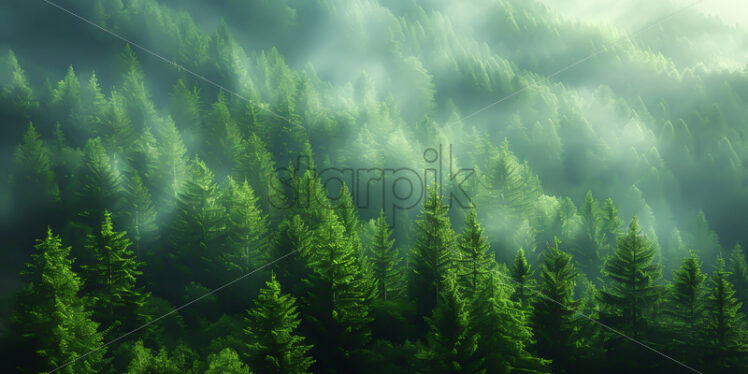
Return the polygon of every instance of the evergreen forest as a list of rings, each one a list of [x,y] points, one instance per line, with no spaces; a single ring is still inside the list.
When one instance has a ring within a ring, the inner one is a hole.
[[[0,360],[2,373],[260,374],[343,373],[748,373],[748,99],[748,4],[739,0],[271,0],[4,0],[0,5]]]

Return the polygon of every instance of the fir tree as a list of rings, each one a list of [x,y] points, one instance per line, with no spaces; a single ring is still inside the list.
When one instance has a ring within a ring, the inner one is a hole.
[[[605,244],[605,234],[602,226],[603,224],[599,206],[591,191],[587,191],[581,210],[583,232],[572,247],[574,257],[576,258],[581,270],[589,277],[594,278],[599,274],[601,259],[601,253]]]
[[[533,337],[531,329],[526,323],[526,319],[522,309],[507,297],[513,288],[500,285],[495,279],[495,273],[491,272],[487,277],[478,297],[473,300],[470,310],[470,333],[477,336],[477,356],[483,359],[480,369],[484,369],[486,374],[512,373],[518,372],[525,373],[537,373],[546,372],[547,362],[534,356],[527,351]]]
[[[609,286],[601,291],[601,300],[612,312],[611,321],[625,332],[635,339],[647,329],[646,320],[659,294],[658,287],[655,282],[660,276],[660,266],[654,262],[655,253],[652,245],[648,238],[640,233],[637,217],[634,217],[631,222],[628,233],[618,240],[618,247],[612,256],[606,261],[605,272],[611,282]]]
[[[442,282],[443,286],[439,291],[440,302],[435,308],[431,317],[425,317],[430,330],[426,336],[426,349],[418,353],[416,357],[423,361],[424,372],[437,373],[484,373],[480,368],[483,361],[476,355],[478,335],[470,333],[469,324],[469,314],[467,306],[460,294],[453,276],[450,276]]]
[[[206,159],[213,168],[219,170],[230,170],[234,165],[237,152],[240,151],[241,137],[237,124],[231,117],[228,107],[222,94],[221,93],[217,102],[213,104],[212,109],[206,119],[206,124],[207,128],[205,136],[205,142],[208,150]]]
[[[616,248],[617,238],[621,234],[621,230],[624,224],[623,220],[620,219],[618,210],[613,201],[612,198],[607,198],[601,207],[600,214],[603,235],[604,233],[605,243],[605,252],[601,254],[601,258],[605,258],[608,254],[607,251],[612,251]]]
[[[82,185],[79,194],[81,208],[80,213],[92,227],[98,224],[103,217],[104,209],[113,212],[118,212],[122,204],[123,192],[120,173],[115,167],[102,144],[100,138],[93,138],[87,144],[84,153],[84,169],[82,177]]]
[[[572,362],[578,355],[577,347],[578,331],[579,326],[575,320],[576,309],[580,306],[580,302],[574,299],[574,291],[576,284],[577,273],[572,262],[572,256],[559,249],[557,240],[555,245],[549,248],[545,255],[540,275],[541,281],[539,295],[533,306],[531,321],[535,335],[535,347],[540,357],[550,359],[553,372],[572,372]]]
[[[355,359],[370,338],[366,285],[351,242],[346,240],[344,228],[332,210],[323,210],[321,220],[314,234],[313,248],[310,252],[310,267],[313,271],[304,281],[309,293],[303,300],[306,308],[304,321],[309,321],[310,339],[314,339],[313,356],[320,362],[326,363],[325,370],[335,368],[342,371],[353,371],[358,363]]]
[[[395,239],[390,239],[391,231],[387,223],[384,210],[381,210],[380,215],[377,219],[375,225],[375,230],[370,252],[371,252],[373,273],[379,297],[385,301],[391,300],[395,296],[402,290],[402,273],[399,267],[400,263],[397,249],[393,246]]]
[[[266,148],[263,142],[256,134],[253,134],[240,143],[233,168],[233,176],[238,180],[247,179],[253,187],[258,197],[258,201],[264,212],[269,213],[270,209],[269,198],[270,200],[270,187],[274,177],[276,178],[275,166],[272,155]]]
[[[696,331],[697,325],[701,320],[703,311],[702,306],[702,298],[704,291],[704,283],[706,276],[701,271],[701,264],[697,255],[692,251],[690,256],[683,259],[681,267],[673,271],[673,280],[670,289],[669,295],[670,307],[668,311],[676,320],[681,326],[677,327],[686,332],[687,339],[694,339],[693,335]]]
[[[63,246],[60,237],[54,235],[49,228],[46,237],[35,246],[36,251],[22,273],[28,283],[26,287],[20,294],[17,312],[13,319],[13,332],[18,338],[22,352],[18,369],[22,372],[35,373],[52,370],[64,364],[70,364],[59,370],[60,373],[95,373],[101,371],[106,362],[103,358],[106,348],[96,350],[85,356],[83,355],[102,346],[102,334],[96,331],[100,325],[91,319],[91,313],[85,309],[83,301],[78,294],[83,282],[72,270],[73,261],[70,257],[70,248]],[[29,352],[33,352],[33,357],[28,357],[28,362],[23,361]]]
[[[492,254],[489,253],[489,244],[484,234],[484,230],[477,221],[477,215],[474,205],[467,213],[465,221],[465,226],[462,232],[457,239],[457,245],[459,258],[458,262],[462,268],[459,274],[465,285],[465,294],[468,300],[472,299],[479,291],[479,284],[484,284],[486,275],[492,270],[495,263]]]
[[[248,367],[242,363],[237,353],[230,348],[225,348],[216,354],[212,354],[208,356],[207,367],[203,374],[249,374],[251,373]]]
[[[524,307],[528,306],[533,292],[531,290],[534,285],[534,281],[532,278],[534,271],[529,262],[525,259],[524,251],[521,247],[515,256],[514,260],[510,268],[510,275],[515,285],[515,289],[512,295],[512,299],[518,302]]]
[[[227,252],[227,260],[233,266],[237,266],[246,271],[252,267],[261,265],[269,261],[268,257],[266,237],[267,232],[266,219],[257,206],[257,200],[251,187],[246,180],[240,184],[229,177],[225,200],[228,217],[228,240],[230,248]]]
[[[24,71],[19,64],[17,59],[13,51],[9,50],[4,66],[1,71],[0,76],[0,97],[10,105],[8,107],[23,113],[22,119],[27,120],[40,105],[34,95]]]
[[[45,196],[47,201],[53,201],[59,199],[60,192],[57,183],[55,174],[52,169],[52,164],[50,160],[50,152],[41,139],[34,126],[30,124],[27,131],[24,136],[24,142],[17,147],[15,154],[15,161],[16,169],[13,176],[13,182],[15,189],[16,195],[19,199],[23,196],[34,196],[35,199],[39,199]]]
[[[745,313],[748,308],[748,266],[744,252],[740,244],[736,244],[730,255],[729,262],[730,260],[729,269],[730,273],[729,280],[734,285],[736,298],[743,302],[743,313]]]
[[[290,295],[281,293],[281,287],[273,274],[272,278],[260,292],[253,309],[249,310],[247,319],[248,327],[245,331],[249,337],[251,343],[247,345],[248,351],[248,361],[253,369],[259,372],[280,374],[287,373],[296,374],[307,373],[309,368],[315,362],[307,355],[312,346],[304,344],[305,338],[297,334],[296,330],[300,323],[299,315],[295,304],[296,300]]]
[[[142,313],[142,308],[149,295],[141,288],[137,287],[137,279],[142,273],[139,268],[143,265],[138,262],[134,254],[130,249],[131,241],[125,237],[126,233],[114,231],[110,212],[104,211],[104,219],[100,231],[93,235],[88,236],[87,250],[93,252],[96,262],[92,265],[83,265],[86,282],[87,296],[91,297],[93,306],[94,318],[109,330],[115,336],[122,332],[128,331],[146,321],[147,317]]]
[[[416,224],[416,240],[412,256],[412,261],[409,285],[409,292],[416,302],[418,316],[422,317],[429,316],[438,303],[442,283],[452,269],[455,249],[455,234],[452,229],[448,214],[448,206],[444,205],[436,184],[428,189],[428,195],[424,203],[420,218]]]
[[[217,260],[223,256],[226,242],[226,209],[221,203],[221,196],[218,185],[214,181],[213,174],[202,160],[195,158],[190,164],[190,177],[178,198],[176,216],[171,227],[169,241],[174,251],[169,257],[176,262],[176,271],[182,276],[194,279],[193,273],[200,268],[204,276],[196,278],[200,283],[209,284],[215,279],[215,274],[211,275],[207,268],[222,274],[226,274],[216,267]]]
[[[724,259],[720,256],[717,260],[714,271],[711,276],[711,286],[706,297],[705,308],[707,317],[705,335],[707,344],[706,359],[713,367],[721,372],[732,372],[745,367],[745,360],[748,356],[748,347],[745,342],[745,333],[743,323],[744,315],[740,312],[741,304],[734,296],[735,292],[732,285],[728,280],[729,274],[725,269]]]
[[[154,193],[159,204],[160,212],[170,213],[175,207],[179,195],[187,178],[187,169],[186,150],[181,136],[174,123],[170,118],[160,122],[156,130],[157,131],[158,147],[157,159],[152,179],[153,186],[157,188]]]

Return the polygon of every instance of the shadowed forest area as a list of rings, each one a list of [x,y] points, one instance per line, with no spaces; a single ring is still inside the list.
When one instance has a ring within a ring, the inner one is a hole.
[[[0,366],[3,372],[123,373],[748,373],[748,229],[748,25],[746,5],[731,0],[688,3],[679,1],[437,0],[4,0],[0,6],[0,166],[5,172],[0,180]]]

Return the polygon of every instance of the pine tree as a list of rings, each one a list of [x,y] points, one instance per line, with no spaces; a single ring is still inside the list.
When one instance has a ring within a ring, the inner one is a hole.
[[[748,266],[744,252],[740,244],[736,244],[730,255],[730,262],[729,269],[730,273],[729,280],[734,285],[736,298],[743,302],[743,313],[746,313],[748,306]]]
[[[515,256],[514,260],[510,268],[510,275],[515,285],[515,289],[512,295],[512,300],[519,302],[521,306],[526,307],[530,304],[532,294],[531,290],[534,285],[534,281],[532,278],[534,271],[529,262],[525,259],[524,251],[521,247]],[[559,242],[557,238],[555,242]]]
[[[271,279],[260,292],[253,309],[248,310],[247,327],[246,331],[251,343],[247,345],[248,353],[248,361],[253,369],[263,373],[273,373],[277,374],[290,373],[298,374],[309,372],[309,367],[315,362],[307,355],[312,346],[304,344],[305,338],[297,334],[296,330],[300,323],[299,314],[296,310],[296,299],[289,295],[281,293],[281,287],[273,274]]]
[[[424,372],[437,373],[484,373],[480,368],[482,361],[476,354],[478,335],[470,333],[469,324],[469,315],[467,306],[459,292],[454,276],[450,276],[442,282],[443,286],[439,291],[440,301],[435,308],[431,317],[425,317],[430,330],[426,336],[426,349],[418,353],[415,357],[423,361]]]
[[[127,203],[126,216],[128,224],[128,230],[134,239],[135,254],[140,257],[142,248],[154,243],[158,237],[157,214],[151,200],[151,196],[149,191],[143,184],[142,180],[138,174],[134,174],[130,179],[126,188],[127,194]]]
[[[484,283],[487,274],[491,271],[495,264],[494,256],[489,253],[489,245],[484,233],[483,229],[477,220],[477,214],[474,206],[472,206],[466,216],[464,229],[457,239],[458,256],[459,256],[458,262],[462,268],[459,274],[466,286],[463,289],[468,300],[472,299],[479,291],[479,285]]]
[[[98,131],[101,135],[104,144],[107,149],[123,152],[130,149],[137,139],[136,131],[132,124],[125,105],[125,101],[121,94],[113,90],[110,99],[106,108],[99,118],[97,118],[97,125]]]
[[[289,219],[285,219],[279,226],[277,230],[277,238],[273,247],[272,258],[278,258],[289,253],[296,251],[294,255],[282,262],[278,263],[276,267],[279,281],[284,284],[295,285],[300,284],[299,280],[308,275],[310,271],[308,261],[311,256],[311,252],[313,249],[313,233],[304,223],[299,215],[295,215]],[[296,289],[290,289],[291,293],[300,297],[303,294]]]
[[[670,289],[669,296],[670,306],[668,311],[676,320],[680,325],[678,329],[684,331],[686,338],[690,340],[694,339],[693,335],[697,330],[697,325],[701,320],[703,311],[702,298],[704,291],[704,283],[706,276],[701,271],[701,264],[697,255],[692,251],[690,256],[683,259],[681,267],[673,271],[673,280]]]
[[[207,161],[214,169],[221,170],[230,170],[234,165],[237,154],[240,150],[241,136],[239,129],[235,121],[231,117],[228,107],[222,94],[221,93],[217,102],[213,104],[212,109],[206,119],[206,128],[205,141],[207,152]]]
[[[155,129],[158,141],[158,154],[153,176],[148,178],[152,180],[152,186],[155,188],[154,193],[161,213],[169,213],[175,208],[178,197],[181,192],[187,177],[187,169],[186,150],[181,136],[174,123],[171,119],[166,119],[158,124],[159,126]]]
[[[190,177],[179,196],[176,215],[171,227],[169,241],[174,251],[169,257],[176,262],[176,272],[185,278],[181,284],[185,284],[187,279],[195,279],[194,273],[200,269],[204,276],[196,278],[202,284],[212,284],[218,274],[226,275],[224,270],[216,267],[220,257],[224,255],[226,240],[226,209],[221,203],[221,196],[218,185],[214,181],[213,174],[202,160],[195,158],[190,164]],[[214,270],[214,274],[205,269]]]
[[[721,372],[731,372],[745,366],[745,360],[748,356],[748,347],[745,342],[745,334],[743,322],[744,315],[740,312],[741,304],[734,296],[735,292],[732,285],[728,280],[729,274],[725,269],[724,259],[720,256],[717,260],[714,271],[711,276],[711,287],[707,295],[705,305],[707,318],[706,323],[707,359],[713,367]]]
[[[98,118],[102,117],[107,107],[107,101],[105,96],[100,87],[97,75],[92,73],[86,85],[81,88],[81,108],[78,114],[75,118],[74,124],[83,130],[83,134],[88,135],[101,135],[98,126]]]
[[[212,354],[208,356],[207,364],[207,368],[204,372],[204,374],[249,374],[251,373],[248,367],[242,363],[237,353],[230,348],[225,348],[216,354]]]
[[[93,235],[88,236],[87,250],[93,252],[96,262],[92,265],[84,265],[83,269],[86,282],[87,296],[91,297],[94,318],[109,330],[110,334],[116,336],[123,332],[131,330],[146,321],[147,317],[142,313],[142,308],[149,295],[141,288],[137,287],[137,278],[143,273],[138,269],[143,265],[137,261],[134,253],[130,249],[131,241],[125,237],[126,233],[114,231],[110,212],[105,211],[100,231]]]
[[[122,204],[123,192],[120,172],[114,167],[99,137],[89,140],[84,151],[84,169],[82,177],[82,186],[79,193],[80,205],[80,213],[92,227],[97,225],[103,217],[104,210],[117,213]]]
[[[559,249],[557,240],[555,245],[549,248],[545,255],[540,275],[541,281],[539,295],[533,306],[531,321],[535,335],[535,348],[540,357],[552,360],[551,366],[554,372],[572,372],[573,360],[578,357],[577,344],[579,326],[575,320],[576,311],[580,305],[579,301],[574,299],[574,291],[576,284],[577,273],[572,262],[572,256]]]
[[[55,174],[52,169],[49,150],[41,139],[34,126],[30,124],[24,138],[24,142],[17,147],[15,154],[15,161],[16,169],[13,175],[13,184],[15,188],[15,195],[21,202],[24,196],[32,196],[36,199],[41,199],[49,201],[59,200],[60,193]]]
[[[587,191],[581,210],[582,224],[583,232],[572,247],[572,253],[584,274],[594,279],[599,273],[601,261],[601,253],[605,244],[605,234],[602,226],[603,224],[599,206],[591,191]]]
[[[485,370],[485,374],[511,373],[519,372],[524,373],[535,373],[546,372],[545,367],[547,362],[531,355],[527,350],[533,338],[532,332],[526,322],[526,318],[522,310],[516,303],[511,301],[507,296],[514,290],[510,287],[502,286],[495,278],[495,272],[491,272],[484,283],[479,296],[473,300],[470,309],[470,333],[477,336],[477,356],[483,359],[481,369]]]
[[[277,178],[275,165],[272,155],[266,148],[263,142],[256,134],[253,134],[240,143],[239,147],[233,168],[233,176],[238,180],[247,179],[254,188],[259,199],[259,203],[264,212],[269,213],[271,208],[269,203],[271,183],[273,182],[273,178]]]
[[[402,273],[399,267],[400,263],[397,250],[393,245],[396,240],[390,239],[391,231],[385,217],[384,210],[381,210],[380,215],[376,221],[374,236],[370,251],[372,257],[373,273],[379,297],[385,301],[390,300],[402,291]]]
[[[635,339],[647,329],[646,320],[659,294],[658,287],[655,282],[660,276],[660,266],[654,262],[655,253],[652,245],[648,238],[640,233],[637,217],[634,217],[631,222],[628,233],[618,240],[618,247],[612,256],[606,261],[605,272],[611,282],[609,286],[601,291],[601,301],[614,312],[611,318],[613,323]]]
[[[309,337],[314,343],[313,356],[321,363],[326,363],[325,369],[337,368],[341,372],[353,371],[358,363],[355,358],[369,340],[367,290],[357,258],[350,241],[346,240],[344,228],[332,210],[321,210],[321,220],[315,232],[309,262],[312,272],[304,281],[308,290],[307,296],[303,298],[306,309],[303,315],[309,326]]]
[[[78,294],[83,281],[72,271],[73,261],[70,257],[70,247],[63,247],[60,237],[54,235],[48,228],[46,237],[35,246],[36,251],[22,273],[28,283],[26,287],[20,294],[17,312],[13,318],[12,330],[19,341],[18,369],[22,372],[34,373],[51,370],[77,359],[57,372],[64,373],[98,373],[106,363],[103,357],[107,348],[98,349],[83,357],[83,355],[102,346],[102,334],[97,331],[99,324],[91,320],[91,312],[87,311],[82,300]],[[33,351],[33,356],[27,356]]]
[[[0,71],[0,98],[9,104],[9,108],[22,112],[22,119],[27,120],[39,106],[39,104],[34,95],[24,71],[20,66],[16,57],[13,51],[9,49],[5,64]]]
[[[450,221],[447,214],[449,207],[443,204],[442,197],[439,193],[437,186],[433,185],[429,189],[420,217],[416,224],[416,240],[412,256],[412,265],[409,283],[409,293],[416,303],[418,316],[424,317],[429,316],[438,303],[441,285],[448,273],[452,270],[455,248],[455,234],[452,229]]]
[[[52,94],[51,106],[53,110],[53,115],[66,125],[71,125],[77,116],[78,117],[81,110],[80,83],[72,66],[70,66],[63,80],[59,81]]]
[[[251,187],[246,180],[240,184],[229,177],[225,200],[228,217],[228,241],[230,247],[227,252],[227,261],[233,266],[239,267],[243,272],[253,267],[261,265],[269,261],[268,257],[266,236],[267,232],[266,219],[257,206],[257,200]]]
[[[612,251],[616,248],[617,238],[621,234],[621,230],[624,224],[623,220],[620,219],[618,210],[613,201],[612,198],[607,198],[604,202],[601,208],[601,219],[602,229],[605,239],[605,252],[601,254],[601,258],[607,257],[608,251]]]

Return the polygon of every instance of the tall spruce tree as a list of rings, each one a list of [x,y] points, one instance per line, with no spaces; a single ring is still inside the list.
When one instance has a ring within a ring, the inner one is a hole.
[[[196,157],[190,164],[190,177],[179,196],[176,215],[170,230],[169,241],[173,250],[169,257],[175,266],[175,273],[184,278],[180,284],[186,284],[187,279],[196,280],[204,284],[213,284],[219,276],[226,276],[225,271],[218,266],[218,261],[224,253],[226,241],[226,209],[221,203],[221,194],[218,186],[214,181],[214,176],[205,163]],[[195,278],[195,271],[202,275]]]
[[[729,278],[730,282],[734,285],[736,298],[742,302],[743,304],[742,310],[744,314],[748,311],[748,264],[746,260],[745,254],[740,244],[736,244],[730,255],[729,262],[729,270],[730,274]]]
[[[703,316],[703,306],[702,299],[704,292],[704,282],[707,276],[701,272],[701,263],[699,257],[692,251],[689,257],[684,258],[680,267],[673,272],[673,280],[670,287],[668,313],[673,316],[678,324],[678,329],[684,331],[687,338],[693,340],[699,324]]]
[[[128,230],[131,234],[134,241],[135,254],[140,257],[142,248],[153,245],[158,237],[157,214],[152,202],[150,192],[143,182],[140,176],[136,172],[129,180],[126,187],[127,196],[125,213],[128,224]]]
[[[50,202],[60,199],[60,193],[55,174],[52,168],[52,164],[49,150],[41,139],[33,124],[30,124],[24,136],[23,143],[16,148],[15,155],[15,166],[12,178],[14,189],[14,193],[19,201],[25,201],[24,196],[38,200]]]
[[[530,305],[530,301],[533,295],[532,288],[535,282],[532,278],[534,271],[524,255],[524,250],[520,247],[509,269],[509,273],[515,285],[514,291],[512,295],[512,299],[520,303],[521,306],[526,307]]]
[[[333,210],[321,210],[322,218],[314,232],[313,242],[309,262],[312,272],[304,281],[308,290],[307,295],[303,299],[305,306],[304,315],[309,338],[314,344],[313,355],[322,365],[316,367],[315,371],[322,370],[355,371],[360,362],[356,359],[369,340],[370,334],[368,325],[369,321],[366,286],[352,244],[345,236],[345,230]]]
[[[143,273],[139,269],[142,264],[138,262],[130,247],[132,242],[125,237],[126,233],[114,231],[111,214],[105,210],[103,222],[98,232],[88,236],[87,250],[93,252],[95,260],[95,264],[83,266],[87,294],[91,299],[94,318],[99,322],[114,336],[137,327],[147,320],[142,308],[149,295],[137,285],[137,278]]]
[[[479,292],[479,285],[485,283],[486,277],[495,265],[493,254],[489,252],[489,245],[483,229],[477,220],[477,215],[474,205],[467,212],[465,220],[465,227],[457,239],[458,257],[458,264],[460,265],[459,276],[462,282],[465,295],[469,301]]]
[[[301,322],[295,305],[296,301],[291,295],[281,293],[281,287],[273,274],[271,280],[266,283],[266,287],[261,289],[253,309],[248,310],[247,327],[246,331],[251,343],[247,344],[248,355],[247,359],[251,368],[262,373],[287,374],[299,374],[309,372],[309,368],[315,361],[307,355],[312,346],[304,344],[305,338],[295,331]]]
[[[533,338],[533,333],[527,323],[527,318],[518,304],[510,300],[509,296],[514,292],[513,288],[497,282],[495,272],[490,272],[486,278],[479,294],[472,302],[470,306],[470,333],[478,337],[476,355],[483,360],[480,368],[487,374],[520,373],[542,373],[547,372],[547,362],[532,355],[528,350]]]
[[[540,275],[541,280],[539,295],[533,306],[531,319],[535,340],[535,348],[539,356],[551,360],[552,371],[557,373],[573,372],[573,362],[578,356],[579,323],[575,320],[576,311],[580,305],[579,301],[574,298],[574,292],[576,285],[577,272],[572,261],[572,256],[558,248],[559,240],[545,253]]]
[[[79,202],[79,213],[90,227],[97,227],[103,218],[105,209],[115,213],[119,212],[124,198],[121,175],[113,163],[99,137],[89,140],[85,147],[83,160],[84,168],[81,178],[82,185],[78,194]]]
[[[639,337],[647,328],[647,317],[651,314],[651,310],[659,295],[658,286],[654,283],[660,276],[660,265],[654,262],[655,252],[651,242],[639,230],[638,220],[635,216],[631,222],[628,233],[619,239],[617,249],[605,263],[605,273],[609,279],[609,285],[601,291],[601,300],[609,309],[611,322],[635,339]]]
[[[725,269],[725,260],[721,256],[716,260],[715,268],[710,277],[711,285],[706,298],[705,307],[707,316],[705,333],[706,345],[706,361],[710,363],[716,372],[737,372],[745,368],[745,361],[748,357],[748,346],[745,339],[746,334],[743,320],[744,316],[740,311],[741,303],[734,297],[735,293],[733,286],[728,280],[729,274]]]
[[[253,267],[261,265],[270,260],[267,245],[267,229],[265,216],[257,206],[257,199],[252,188],[246,180],[241,184],[229,178],[224,200],[228,214],[228,250],[225,257],[232,267],[239,267],[243,272]]]
[[[46,237],[35,246],[35,251],[22,274],[28,283],[19,296],[17,311],[12,320],[12,331],[18,340],[17,368],[20,372],[35,373],[49,371],[70,363],[57,371],[61,373],[95,373],[103,370],[106,363],[104,356],[106,348],[98,349],[102,344],[102,334],[97,331],[99,324],[92,320],[90,311],[86,310],[83,300],[78,295],[83,282],[72,270],[73,261],[70,257],[70,248],[63,246],[60,237],[55,235],[48,228]]]
[[[443,281],[452,269],[455,255],[455,234],[452,229],[448,214],[449,207],[443,203],[443,199],[435,183],[428,190],[427,198],[424,202],[420,217],[416,224],[416,238],[411,261],[411,269],[409,283],[409,294],[415,300],[418,316],[423,317],[429,316],[438,303]]]
[[[385,301],[390,300],[402,291],[403,284],[402,273],[397,249],[393,246],[395,239],[390,239],[391,231],[385,217],[384,210],[380,210],[380,216],[376,219],[373,241],[371,245],[372,269],[379,297]]]
[[[443,286],[439,291],[440,301],[433,311],[432,316],[425,318],[430,329],[426,336],[426,347],[415,356],[423,362],[423,372],[436,373],[483,373],[482,367],[482,361],[476,353],[478,335],[470,333],[468,307],[460,294],[453,273],[442,282]]]

